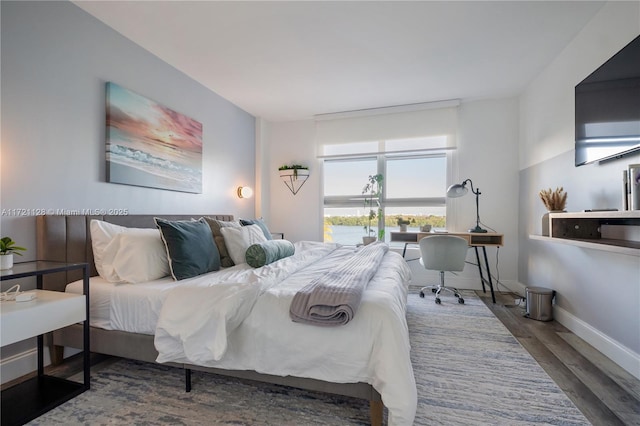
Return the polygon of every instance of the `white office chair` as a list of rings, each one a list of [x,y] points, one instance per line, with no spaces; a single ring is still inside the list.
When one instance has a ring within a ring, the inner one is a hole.
[[[440,294],[443,290],[453,293],[458,300],[458,303],[463,304],[464,300],[460,295],[457,289],[450,287],[446,287],[444,281],[444,275],[445,271],[462,271],[464,268],[468,245],[468,241],[461,237],[449,235],[435,235],[420,239],[419,244],[421,255],[420,262],[427,270],[436,270],[440,272],[440,283],[437,285],[427,286],[420,289],[420,297],[425,297],[425,289],[431,289],[435,294],[435,303],[441,304]]]

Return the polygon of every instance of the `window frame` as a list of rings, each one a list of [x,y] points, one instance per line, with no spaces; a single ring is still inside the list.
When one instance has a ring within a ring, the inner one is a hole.
[[[385,231],[387,237],[384,221],[387,207],[444,207],[445,213],[445,220],[449,223],[451,208],[445,193],[442,197],[391,198],[387,198],[387,161],[401,159],[434,158],[445,158],[446,163],[445,180],[447,188],[451,183],[455,161],[455,149],[438,149],[425,151],[400,153],[396,152],[379,152],[374,154],[370,153],[358,155],[330,156],[322,158],[322,170],[325,174],[325,162],[344,161],[376,160],[377,169],[376,173],[382,173],[385,178],[382,185],[382,194],[380,202],[381,214],[377,219],[377,229]],[[334,196],[325,196],[324,177],[322,183],[322,218],[326,208],[363,208],[365,195],[361,194]]]

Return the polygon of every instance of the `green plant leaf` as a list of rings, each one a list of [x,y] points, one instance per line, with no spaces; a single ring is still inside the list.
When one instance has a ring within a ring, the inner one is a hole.
[[[27,249],[23,247],[18,246],[14,245],[17,244],[9,237],[2,237],[0,240],[0,254],[5,254],[14,253],[19,255],[23,255],[17,251],[26,251]]]

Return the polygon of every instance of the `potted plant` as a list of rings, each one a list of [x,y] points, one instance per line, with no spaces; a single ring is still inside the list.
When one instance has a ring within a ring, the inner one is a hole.
[[[407,226],[412,223],[415,223],[415,219],[413,217],[411,220],[407,219],[405,219],[401,216],[397,216],[396,219],[397,219],[397,223],[400,228],[401,233],[402,232],[406,232],[407,230]]]
[[[384,236],[384,229],[378,229],[378,236],[376,239],[376,231],[372,227],[372,221],[377,218],[382,216],[382,210],[380,206],[380,199],[382,195],[382,188],[383,174],[369,175],[367,184],[363,187],[362,194],[365,195],[364,200],[365,213],[368,208],[367,219],[367,223],[364,227],[366,234],[363,238],[363,244],[367,245],[375,241],[378,237],[381,241]]]
[[[280,176],[292,176],[295,181],[299,176],[309,176],[309,170],[307,166],[296,164],[291,165],[284,165],[279,167]]]
[[[307,166],[296,164],[290,165],[284,165],[279,167],[279,175],[283,182],[289,189],[295,196],[299,190],[309,177],[309,170]]]
[[[559,212],[563,212],[565,208],[567,197],[567,193],[563,191],[563,187],[559,187],[555,189],[555,191],[550,188],[539,192],[540,198],[548,211],[542,216],[542,236],[549,236],[549,213]]]
[[[9,237],[2,237],[0,240],[0,269],[11,269],[13,265],[13,254],[23,255],[19,252],[27,249],[25,247],[16,246],[14,241]]]

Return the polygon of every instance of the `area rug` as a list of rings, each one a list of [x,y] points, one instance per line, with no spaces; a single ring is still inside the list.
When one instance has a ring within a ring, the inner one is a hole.
[[[418,389],[418,413],[415,424],[428,425],[590,425],[588,421],[564,393],[478,297],[473,292],[463,292],[464,304],[458,304],[453,296],[443,297],[441,305],[434,304],[433,295],[427,294],[424,299],[412,298],[408,312],[412,350],[412,361]]]
[[[412,359],[419,398],[415,425],[589,425],[587,420],[553,381],[473,292],[464,292],[465,305],[460,305],[452,298],[443,298],[442,305],[436,305],[429,295],[423,300],[413,291],[409,296],[408,319],[412,348]],[[35,425],[95,425],[99,424],[156,425],[366,425],[369,420],[369,407],[366,401],[299,390],[287,387],[226,378],[194,371],[192,392],[184,393],[184,376],[182,370],[153,364],[119,359],[92,369],[92,389],[29,423]]]

